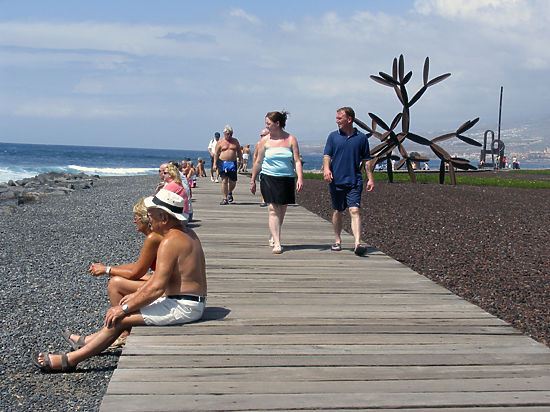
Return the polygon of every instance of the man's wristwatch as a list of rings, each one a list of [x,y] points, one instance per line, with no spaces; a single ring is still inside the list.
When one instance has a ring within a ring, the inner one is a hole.
[[[125,302],[121,307],[122,310],[125,314],[129,314],[129,311],[128,306]]]

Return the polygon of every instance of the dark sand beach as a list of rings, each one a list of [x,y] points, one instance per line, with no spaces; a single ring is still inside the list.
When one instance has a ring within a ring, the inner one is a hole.
[[[18,207],[15,213],[0,215],[1,297],[2,322],[0,376],[0,410],[97,411],[117,362],[119,351],[109,352],[82,363],[74,374],[41,374],[29,361],[33,350],[68,350],[59,332],[61,328],[78,326],[76,333],[89,333],[101,327],[107,308],[106,277],[96,278],[86,273],[90,263],[97,261],[113,264],[135,261],[144,240],[132,222],[132,207],[139,197],[149,195],[158,180],[156,176],[104,177],[94,182],[93,188],[58,196],[48,196]],[[550,291],[548,242],[550,229],[550,190],[540,190],[402,183],[397,184],[377,183],[374,192],[364,195],[365,217],[363,224],[363,238],[370,245],[386,253],[490,312],[504,319],[541,342],[550,343],[548,296]],[[298,200],[301,205],[327,219],[331,216],[329,195],[324,181],[307,180]],[[327,232],[327,243],[332,235]]]

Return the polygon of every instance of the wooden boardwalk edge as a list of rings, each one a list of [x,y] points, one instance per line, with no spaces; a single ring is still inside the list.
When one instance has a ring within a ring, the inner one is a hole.
[[[332,224],[296,205],[289,206],[282,232],[283,255],[273,255],[268,245],[267,210],[259,206],[260,198],[247,192],[247,179],[240,175],[233,205],[221,206],[220,186],[202,178],[193,193],[194,219],[191,225],[199,235],[206,253],[209,292],[205,318],[197,323],[172,327],[139,327],[132,330],[102,402],[101,411],[255,410],[447,410],[550,410],[550,349],[519,332],[508,324],[460,298],[379,251],[370,248],[365,257],[356,257],[351,250],[353,238],[344,233],[342,252],[331,252]]]

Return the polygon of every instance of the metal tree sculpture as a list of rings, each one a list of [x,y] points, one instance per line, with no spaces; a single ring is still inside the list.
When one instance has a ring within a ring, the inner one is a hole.
[[[451,74],[447,73],[428,80],[429,72],[429,57],[425,58],[423,73],[423,85],[410,100],[406,85],[412,77],[412,70],[405,74],[403,54],[398,59],[394,57],[391,75],[379,71],[379,76],[371,75],[371,79],[385,86],[393,88],[403,107],[402,112],[397,114],[389,125],[373,113],[367,113],[373,122],[371,127],[357,118],[354,123],[379,139],[382,143],[371,150],[371,155],[375,161],[374,165],[385,160],[387,164],[388,181],[393,182],[393,175],[392,160],[399,160],[395,169],[400,169],[405,163],[412,183],[417,183],[412,165],[412,161],[428,161],[428,157],[418,156],[409,156],[402,143],[407,139],[424,146],[429,146],[436,156],[441,160],[440,171],[440,183],[444,184],[445,171],[448,166],[451,183],[456,184],[454,168],[466,170],[471,169],[476,169],[467,159],[453,157],[436,143],[455,137],[469,144],[481,147],[481,143],[462,135],[478,122],[479,118],[465,122],[453,132],[442,135],[430,140],[409,131],[410,119],[410,109],[430,87],[448,78]],[[396,147],[403,158],[400,159],[391,153]],[[401,122],[401,131],[399,134],[393,131]],[[377,132],[377,125],[385,132]]]

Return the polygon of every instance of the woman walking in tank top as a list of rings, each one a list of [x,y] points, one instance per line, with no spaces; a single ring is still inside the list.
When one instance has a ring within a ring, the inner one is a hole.
[[[288,112],[268,112],[265,119],[266,128],[270,133],[259,142],[258,149],[258,155],[254,163],[251,178],[250,189],[253,195],[256,191],[256,178],[261,169],[260,188],[264,200],[268,205],[268,222],[271,235],[269,242],[274,254],[282,254],[282,248],[280,240],[281,229],[287,209],[287,205],[295,203],[295,191],[301,191],[303,187],[303,175],[302,166],[297,139],[284,130],[285,129]]]

